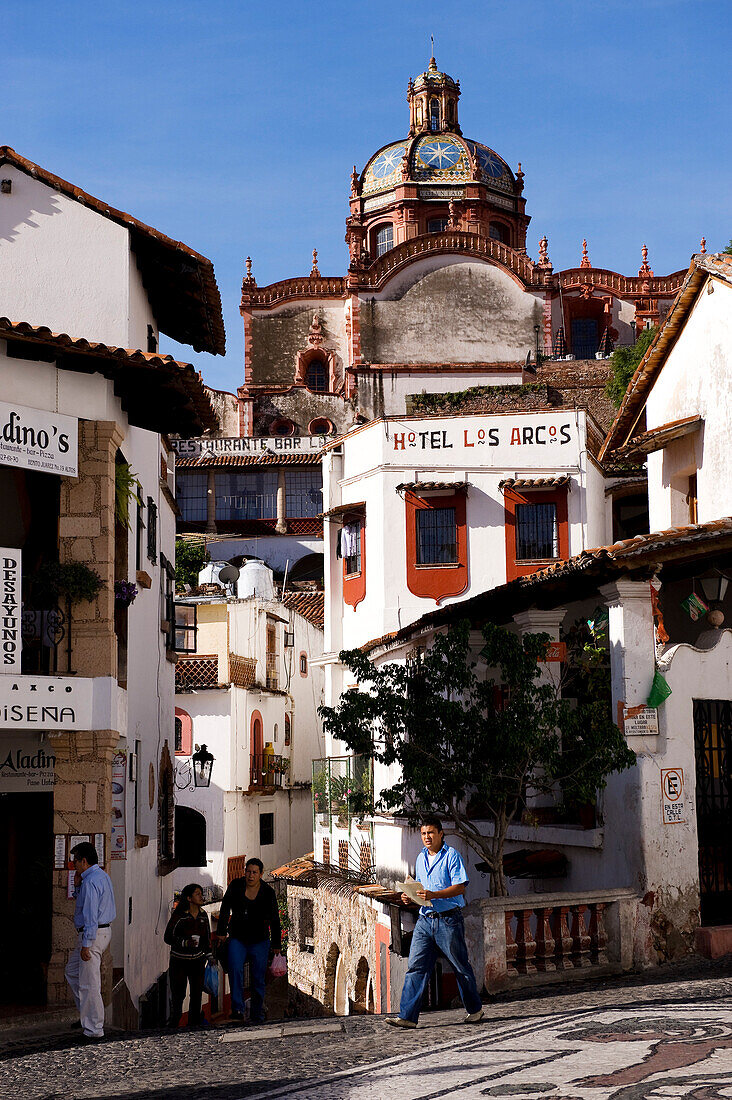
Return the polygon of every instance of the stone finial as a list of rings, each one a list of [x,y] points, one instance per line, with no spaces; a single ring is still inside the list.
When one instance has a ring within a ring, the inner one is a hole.
[[[448,205],[448,229],[458,230],[460,225],[460,220],[455,201],[450,201]]]
[[[516,190],[518,193],[522,193],[524,188],[524,175],[521,162],[518,162],[518,168],[516,174]]]
[[[550,261],[548,255],[548,240],[545,234],[543,235],[539,242],[539,263],[543,266],[548,266]]]
[[[246,271],[246,281],[250,283],[256,283],[252,273],[252,259],[248,256],[245,261]]]
[[[359,194],[359,178],[356,166],[354,164],[353,169],[351,176],[351,196],[354,197]]]
[[[583,238],[582,247],[582,258],[580,266],[582,268],[590,268],[592,267],[591,263],[589,259],[588,252],[587,240]]]
[[[648,247],[644,244],[642,248],[642,264],[639,270],[639,277],[653,277],[654,273],[648,263]]]
[[[318,254],[317,249],[313,249],[312,254],[312,267],[310,273],[310,278],[317,278],[321,277],[317,264],[317,260]]]
[[[705,253],[706,255],[706,238],[702,237],[700,241],[700,253],[704,255]]]
[[[322,324],[317,313],[314,313],[313,320],[308,333],[307,342],[310,347],[320,347],[323,342]]]

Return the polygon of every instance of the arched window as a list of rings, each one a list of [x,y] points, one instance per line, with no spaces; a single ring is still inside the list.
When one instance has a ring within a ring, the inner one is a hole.
[[[436,98],[430,99],[430,130],[434,132],[439,131],[440,121],[440,109],[439,102]]]
[[[207,865],[206,835],[206,821],[203,814],[190,807],[182,805],[175,805],[175,853],[176,861],[179,867],[203,867]]]
[[[508,228],[504,224],[492,222],[489,226],[489,237],[503,243],[510,244],[510,236]]]
[[[306,677],[308,673],[308,658],[306,652],[301,652],[300,657],[300,676]]]
[[[427,224],[427,230],[429,234],[444,232],[447,228],[448,222],[448,218],[431,218]]]
[[[295,425],[292,420],[285,418],[279,418],[272,422],[270,426],[270,436],[292,436],[295,432]]]
[[[158,875],[166,874],[174,868],[174,845],[175,811],[173,769],[167,741],[163,745],[159,763],[158,778]]]
[[[393,247],[393,224],[388,224],[378,228],[376,232],[376,254],[377,258],[383,255]]]
[[[174,720],[175,730],[175,755],[190,756],[192,752],[192,720],[189,714],[180,708],[176,707]]]
[[[324,435],[331,434],[334,430],[333,424],[329,419],[322,417],[311,420],[308,429],[309,433],[313,435]]]
[[[310,391],[323,393],[328,392],[329,388],[328,370],[326,364],[320,359],[313,359],[307,367],[306,380],[306,386]]]

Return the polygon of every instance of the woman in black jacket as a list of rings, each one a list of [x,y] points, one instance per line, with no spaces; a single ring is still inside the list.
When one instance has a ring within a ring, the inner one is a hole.
[[[168,1026],[178,1028],[187,985],[190,989],[188,1020],[190,1026],[209,1025],[201,1015],[201,1003],[206,962],[211,950],[210,927],[208,915],[203,908],[203,888],[195,883],[186,886],[182,891],[180,899],[171,916],[165,931],[164,939],[170,946],[169,980],[171,995],[171,1010]]]

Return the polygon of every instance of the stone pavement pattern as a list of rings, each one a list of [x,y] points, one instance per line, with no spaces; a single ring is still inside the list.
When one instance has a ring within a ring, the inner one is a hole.
[[[81,1047],[75,1035],[58,1023],[54,1032],[41,1036],[9,1031],[0,1032],[0,1100],[93,1100],[127,1096],[136,1100],[273,1100],[289,1097],[299,1100],[469,1100],[480,1097],[512,1096],[522,1100],[665,1100],[681,1096],[693,1100],[732,1100],[732,964],[719,963],[679,972],[653,973],[580,987],[512,993],[486,1007],[486,1022],[471,1029],[460,1024],[462,1011],[424,1014],[419,1029],[404,1032],[389,1028],[377,1017],[355,1017],[344,1020],[298,1021],[257,1029],[230,1031],[116,1034],[94,1047]]]

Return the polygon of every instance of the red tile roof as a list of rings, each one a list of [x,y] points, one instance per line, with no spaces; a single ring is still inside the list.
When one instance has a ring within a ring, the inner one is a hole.
[[[218,424],[200,375],[191,364],[178,361],[167,355],[117,347],[53,332],[45,326],[34,326],[26,322],[15,322],[0,316],[0,338],[7,340],[12,352],[19,350],[12,345],[26,345],[52,349],[57,367],[85,373],[99,373],[114,381],[116,391],[132,423],[150,430],[188,434],[216,428]]]
[[[175,241],[129,214],[114,208],[24,157],[8,146],[0,146],[0,164],[10,165],[128,229],[154,314],[161,330],[179,342],[191,345],[194,349],[223,355],[225,351],[225,335],[220,296],[211,261],[181,242]]]
[[[568,474],[561,475],[531,478],[505,478],[499,482],[499,489],[511,489],[519,491],[527,489],[541,489],[558,488],[567,485],[571,479]]]
[[[610,428],[599,455],[600,461],[606,461],[623,445],[627,443],[643,411],[647,397],[656,382],[665,361],[684,327],[687,318],[703,285],[709,277],[716,277],[732,285],[732,257],[720,254],[716,255],[696,254],[677,296],[662,325],[634,373],[620,407]]]
[[[281,452],[275,453],[265,451],[257,454],[217,454],[213,455],[205,453],[195,457],[189,456],[176,457],[176,466],[180,468],[196,468],[219,467],[307,465],[320,465],[321,459],[318,451],[301,454]]]
[[[287,608],[299,614],[320,630],[324,629],[324,591],[290,591],[285,593],[282,601]]]

